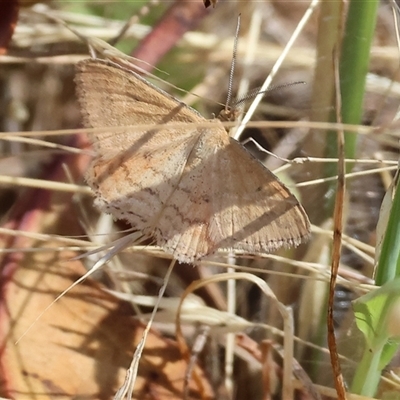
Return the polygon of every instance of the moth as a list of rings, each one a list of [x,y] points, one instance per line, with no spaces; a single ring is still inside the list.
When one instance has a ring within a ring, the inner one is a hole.
[[[103,211],[130,223],[134,229],[153,238],[156,244],[172,255],[180,262],[192,263],[220,249],[235,249],[250,253],[268,253],[283,247],[297,246],[310,235],[310,225],[306,212],[288,188],[270,171],[239,143],[229,136],[222,123],[217,118],[205,128],[206,119],[195,110],[152,84],[136,73],[112,61],[96,59],[89,59],[78,63],[76,69],[76,87],[85,127],[98,129],[90,134],[96,155],[91,164],[85,179],[94,192],[97,206]],[[134,128],[146,124],[150,129]],[[107,128],[120,127],[117,132]],[[191,123],[187,129],[183,123]]]

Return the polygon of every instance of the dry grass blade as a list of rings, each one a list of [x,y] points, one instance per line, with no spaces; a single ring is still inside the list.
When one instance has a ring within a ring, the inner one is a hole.
[[[340,261],[340,255],[342,247],[343,223],[343,210],[345,199],[345,192],[346,188],[345,183],[344,140],[345,142],[344,131],[340,130],[337,132],[338,154],[338,175],[337,192],[335,197],[334,222],[331,276],[329,290],[327,321],[328,335],[328,345],[330,350],[331,362],[333,370],[338,399],[343,400],[347,400],[345,385],[338,356],[338,352],[335,335],[335,330],[333,313],[334,307],[334,297]],[[338,53],[336,54],[334,67],[335,77],[336,118],[341,123],[341,97],[339,75]]]

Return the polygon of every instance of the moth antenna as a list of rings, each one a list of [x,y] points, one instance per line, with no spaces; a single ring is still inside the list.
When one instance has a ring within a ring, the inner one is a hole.
[[[233,80],[236,61],[237,56],[238,40],[239,33],[240,29],[241,14],[239,14],[238,17],[236,30],[233,50],[232,59],[230,70],[228,88],[227,99],[225,107],[225,112],[227,113],[230,106],[231,106],[232,94]]]
[[[232,107],[234,108],[238,108],[243,106],[245,102],[252,99],[258,95],[259,94],[265,94],[278,89],[284,89],[284,88],[299,84],[306,84],[306,82],[302,81],[295,81],[297,82],[293,82],[270,87],[266,90],[263,91],[259,91],[260,88],[257,88],[253,89],[242,97],[237,99]]]

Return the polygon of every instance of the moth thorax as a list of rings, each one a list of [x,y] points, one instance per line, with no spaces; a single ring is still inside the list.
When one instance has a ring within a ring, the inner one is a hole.
[[[222,109],[218,116],[218,119],[222,122],[231,122],[236,121],[240,112],[238,108],[227,107],[224,109]]]

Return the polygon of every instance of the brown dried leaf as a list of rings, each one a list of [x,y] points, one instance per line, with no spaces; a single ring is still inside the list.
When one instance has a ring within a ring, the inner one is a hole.
[[[49,253],[28,255],[7,286],[6,298],[2,308],[2,343],[5,347],[1,361],[3,368],[2,394],[20,399],[28,398],[43,399],[83,396],[90,398],[104,399],[111,398],[123,381],[136,345],[141,339],[143,325],[130,317],[130,307],[104,293],[99,285],[89,279],[74,289],[51,307],[19,342],[15,344],[38,315],[63,290],[85,272],[79,261],[68,261],[73,253]],[[158,399],[182,398],[183,381],[187,367],[181,357],[174,341],[166,339],[153,332],[149,336],[140,367],[134,398],[143,399],[153,395]]]

